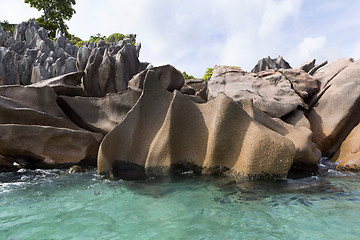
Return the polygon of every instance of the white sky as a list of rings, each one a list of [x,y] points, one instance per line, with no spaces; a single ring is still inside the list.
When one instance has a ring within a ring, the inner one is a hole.
[[[127,34],[132,33],[137,33],[137,41],[142,43],[142,47],[139,60],[151,62],[154,66],[169,63],[181,70],[198,77],[202,77],[207,68],[216,65],[231,65],[240,66],[245,70],[250,71],[260,58],[269,56],[274,58],[281,54],[294,68],[315,57],[318,62],[344,57],[360,58],[360,0],[354,0],[201,0],[104,0],[100,1],[88,0],[77,0],[75,7],[76,13],[68,23],[70,33],[86,40],[92,35],[99,33],[107,36],[116,32]],[[32,8],[22,0],[0,0],[0,20],[7,20],[11,23],[19,23],[33,17],[38,17],[42,13]]]

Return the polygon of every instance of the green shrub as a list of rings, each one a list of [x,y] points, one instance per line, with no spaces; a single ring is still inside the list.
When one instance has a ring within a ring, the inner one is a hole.
[[[129,36],[127,35],[126,35],[118,33],[114,33],[112,34],[104,40],[107,42],[118,42],[122,40],[127,37]]]
[[[194,79],[194,76],[190,75],[188,75],[184,70],[183,75],[185,80],[188,79]]]
[[[2,21],[0,21],[0,23],[4,31],[10,31],[12,33],[14,30],[16,26],[16,24],[11,24],[6,20]]]
[[[210,79],[213,73],[214,68],[207,68],[207,69],[203,78],[203,79],[207,84]]]

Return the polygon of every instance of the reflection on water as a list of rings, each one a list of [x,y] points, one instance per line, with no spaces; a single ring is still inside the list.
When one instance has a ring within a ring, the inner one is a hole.
[[[356,239],[360,233],[358,229],[360,209],[360,178],[357,174],[336,172],[330,162],[322,161],[319,165],[319,173],[314,175],[298,175],[292,172],[287,179],[276,181],[259,181],[235,180],[229,177],[215,176],[196,176],[190,173],[185,173],[179,176],[152,178],[140,181],[110,181],[97,175],[95,171],[66,175],[60,170],[23,170],[13,173],[0,173],[0,239],[182,239]]]

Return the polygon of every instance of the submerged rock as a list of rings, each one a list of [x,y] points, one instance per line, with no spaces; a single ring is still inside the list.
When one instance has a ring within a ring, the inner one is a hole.
[[[109,133],[105,137],[100,146],[98,157],[98,171],[102,174],[109,174],[120,178],[125,177],[140,178],[145,176],[169,174],[180,165],[191,169],[205,173],[223,172],[244,177],[285,177],[292,164],[295,151],[293,143],[285,137],[268,129],[255,121],[235,102],[224,94],[220,94],[217,98],[204,104],[196,104],[177,91],[169,92],[162,87],[157,75],[154,71],[148,71],[144,83],[144,90],[138,102],[128,113],[122,122]]]

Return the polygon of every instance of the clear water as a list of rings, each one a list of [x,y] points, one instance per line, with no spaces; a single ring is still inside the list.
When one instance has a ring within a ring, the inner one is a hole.
[[[237,181],[224,177],[184,175],[170,178],[149,179],[145,181],[109,181],[97,176],[95,171],[65,175],[59,170],[22,170],[16,173],[0,173],[0,239],[165,239],[360,239],[360,176],[353,174],[345,174],[328,169],[324,164],[320,173],[316,176],[307,176],[300,178],[291,177],[285,180],[273,182],[269,181]]]

